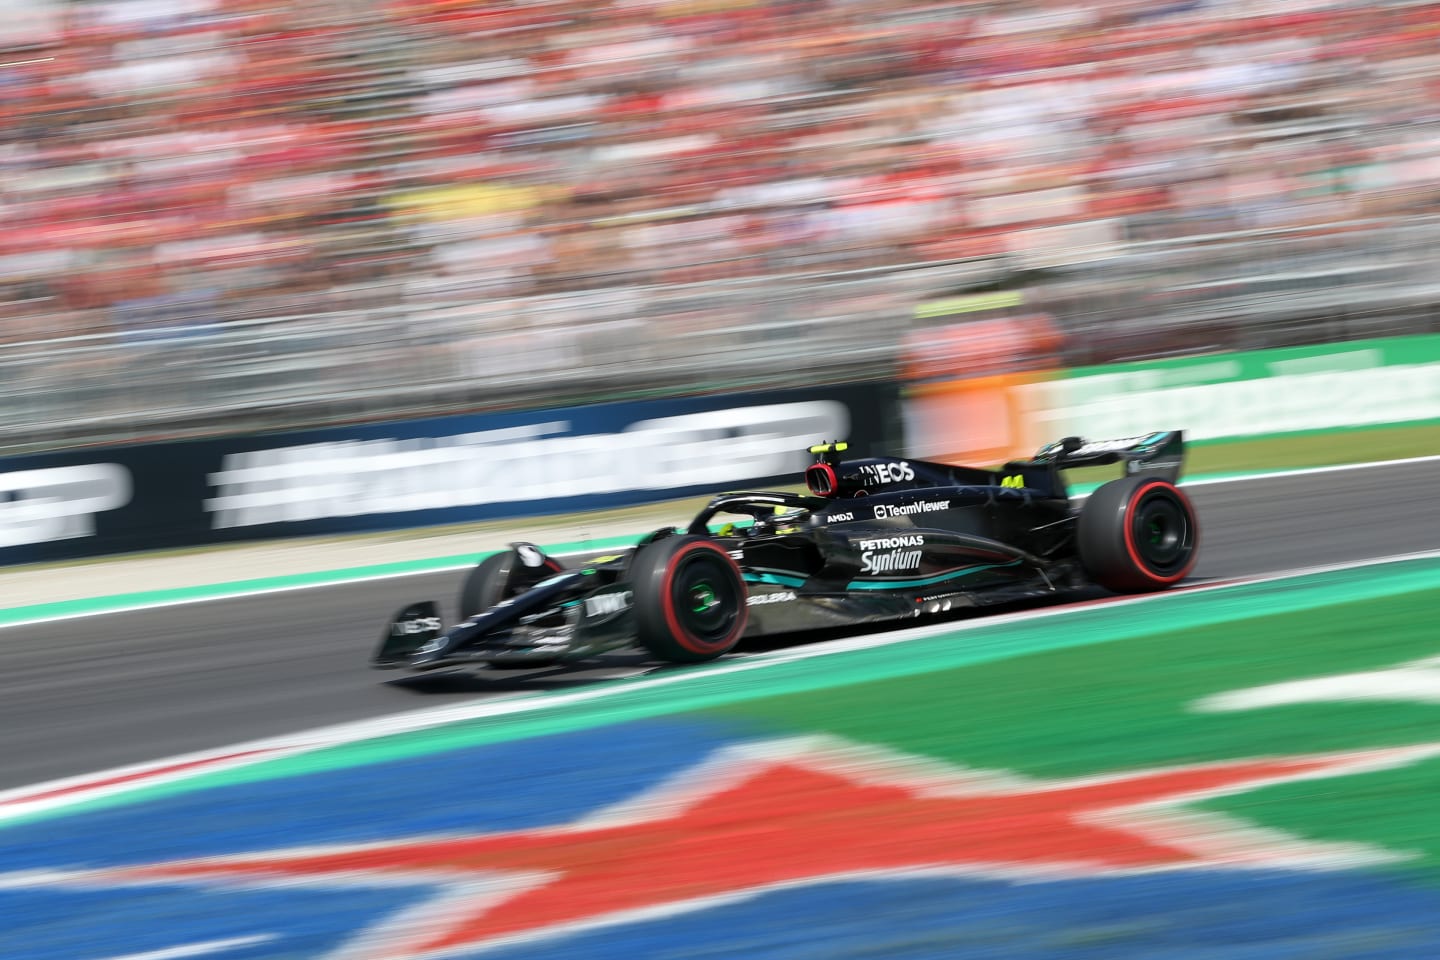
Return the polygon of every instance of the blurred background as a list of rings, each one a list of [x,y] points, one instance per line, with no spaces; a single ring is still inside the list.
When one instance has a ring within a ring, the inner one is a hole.
[[[1440,4],[1282,0],[935,2],[887,0],[565,0],[511,3],[421,0],[8,0],[0,55],[0,452],[633,396],[1089,364],[1433,331],[1439,326],[1431,253],[1440,234]]]

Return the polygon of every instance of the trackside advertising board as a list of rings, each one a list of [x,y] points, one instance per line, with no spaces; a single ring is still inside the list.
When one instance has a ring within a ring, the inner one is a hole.
[[[0,460],[0,565],[229,541],[392,529],[624,506],[743,487],[798,482],[814,442],[847,437],[860,449],[898,449],[895,385],[875,383],[788,391],[691,397],[541,410],[500,412],[288,433],[75,450]]]
[[[1412,423],[1440,419],[1440,336],[1415,336],[1076,369],[1060,373],[1053,379],[1019,388],[1031,440],[1041,443],[1059,436],[1123,437],[1164,427],[1184,428],[1191,440],[1225,439],[1382,424]]]
[[[1063,436],[1114,438],[1144,434],[1156,429],[1184,429],[1190,441],[1234,439],[1387,424],[1411,424],[1440,420],[1440,335],[1403,337],[1068,369],[1032,370],[998,374],[990,371],[908,383],[903,394],[908,455],[954,462],[996,462],[1028,455],[1040,446]]]

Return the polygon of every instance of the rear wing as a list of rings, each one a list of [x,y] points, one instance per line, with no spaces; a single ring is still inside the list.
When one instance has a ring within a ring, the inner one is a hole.
[[[1150,473],[1158,474],[1175,483],[1178,479],[1183,465],[1185,445],[1183,431],[1165,431],[1118,439],[1093,441],[1075,437],[1068,437],[1042,447],[1033,458],[1033,463],[1050,465],[1058,469],[1065,469],[1123,463],[1125,474]]]

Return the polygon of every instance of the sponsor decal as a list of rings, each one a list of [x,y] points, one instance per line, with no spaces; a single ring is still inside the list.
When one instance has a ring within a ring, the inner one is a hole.
[[[872,574],[912,571],[918,569],[922,554],[921,550],[893,550],[883,552],[867,551],[861,554],[861,573]]]
[[[441,630],[443,625],[441,619],[437,617],[422,617],[393,623],[391,629],[392,636],[400,637]]]
[[[862,551],[860,572],[867,574],[889,573],[915,570],[919,567],[923,551],[917,548],[924,545],[924,537],[920,535],[902,535],[890,537],[872,538],[859,541],[858,546]]]
[[[629,608],[632,603],[632,592],[627,590],[594,595],[584,599],[584,605],[586,616],[592,618],[602,618],[612,616]]]
[[[131,501],[133,480],[128,469],[117,463],[87,464],[0,473],[0,548],[95,536],[96,514],[123,507]]]
[[[908,461],[858,465],[858,471],[867,484],[883,484],[903,482],[913,480],[915,475],[913,468]]]
[[[411,440],[384,439],[295,445],[228,455],[208,479],[216,494],[203,502],[214,529],[512,502],[524,502],[640,490],[662,490],[727,483],[800,471],[806,466],[805,447],[815,436],[847,432],[850,412],[838,401],[806,401],[749,406],[639,421],[614,434],[569,435],[569,421],[556,421],[511,428]]]
[[[862,550],[872,550],[891,549],[903,547],[923,546],[925,542],[923,535],[914,534],[862,539],[856,542],[856,546]]]
[[[854,520],[853,512],[838,512],[828,514],[827,519],[832,523],[836,523],[849,522]]]
[[[747,606],[766,605],[776,603],[796,601],[796,594],[791,591],[780,591],[767,594],[754,594],[747,596]]]
[[[1025,487],[1023,475],[1010,475],[1002,478],[1000,483],[1000,487],[1017,489]]]
[[[951,500],[942,500],[900,504],[877,504],[872,508],[874,519],[887,519],[945,510],[950,508]]]
[[[1151,444],[1164,435],[1152,433],[1146,435],[1099,441],[1088,441],[1072,452],[1071,456],[1080,456],[1090,454],[1112,452],[1123,452],[1139,448]]]

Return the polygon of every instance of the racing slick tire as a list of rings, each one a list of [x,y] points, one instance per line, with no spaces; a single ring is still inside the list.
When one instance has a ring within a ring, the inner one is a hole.
[[[1164,589],[1183,580],[1192,571],[1198,555],[1199,529],[1193,506],[1183,492],[1169,480],[1151,475],[1140,474],[1105,483],[1091,494],[1081,510],[1077,527],[1077,545],[1082,567],[1091,581],[1116,593],[1146,592]]]
[[[471,569],[463,583],[459,597],[459,616],[462,621],[484,612],[504,599],[513,556],[511,551],[505,550],[488,557]]]
[[[714,659],[732,650],[744,633],[747,621],[746,590],[739,566],[722,547],[705,537],[676,535],[645,546],[632,560],[631,576],[636,633],[639,643],[657,658],[674,663],[696,663]]]

